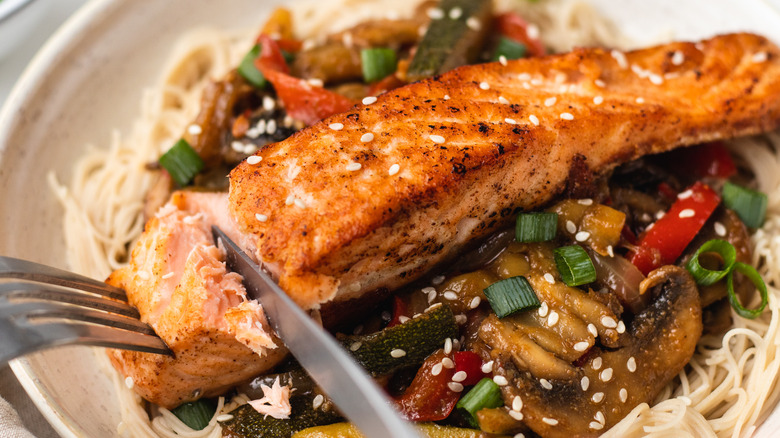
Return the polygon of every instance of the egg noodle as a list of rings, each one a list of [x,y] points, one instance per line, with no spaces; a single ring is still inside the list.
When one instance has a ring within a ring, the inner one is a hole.
[[[91,148],[76,164],[73,180],[65,187],[51,173],[48,180],[65,210],[64,223],[68,262],[73,270],[95,278],[103,278],[128,261],[128,249],[143,229],[142,211],[144,198],[155,178],[146,168],[175,142],[198,112],[202,88],[210,81],[219,78],[237,65],[257,32],[257,28],[243,31],[197,29],[185,34],[174,49],[158,87],[144,91],[139,117],[128,136],[114,133],[107,148]],[[780,134],[731,141],[732,150],[756,176],[757,188],[770,196],[766,224],[752,236],[755,263],[768,285],[769,303],[766,311],[756,320],[746,320],[733,313],[733,328],[722,336],[705,336],[700,340],[696,354],[682,373],[661,392],[653,407],[641,404],[603,436],[614,437],[652,436],[657,437],[749,437],[776,404],[779,394],[775,389],[780,363],[778,328],[780,321],[780,192],[780,154],[772,145],[780,145]],[[579,0],[548,0],[537,2],[503,0],[496,2],[499,10],[516,9],[529,21],[539,26],[543,43],[559,52],[575,46],[599,45],[622,48],[629,45],[591,6]],[[154,408],[151,417],[143,401],[132,390],[132,379],[124,380],[111,366],[103,349],[96,349],[96,356],[114,380],[123,418],[117,429],[122,436],[145,437],[217,437],[222,434],[216,419],[248,400],[240,395],[228,401],[220,397],[217,412],[207,428],[193,432],[166,409]],[[295,4],[293,22],[301,37],[314,41],[329,32],[339,30],[371,17],[407,17],[417,5],[418,0],[341,0],[337,1]]]

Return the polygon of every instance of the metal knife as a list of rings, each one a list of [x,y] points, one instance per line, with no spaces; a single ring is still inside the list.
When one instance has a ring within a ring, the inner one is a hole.
[[[352,359],[334,338],[318,325],[300,308],[287,295],[266,273],[217,227],[212,226],[215,241],[221,242],[227,253],[227,264],[229,268],[243,276],[248,295],[261,303],[270,324],[294,356],[346,417],[359,428],[363,435],[372,438],[413,438],[421,436],[410,424],[400,418],[383,392],[361,367]]]

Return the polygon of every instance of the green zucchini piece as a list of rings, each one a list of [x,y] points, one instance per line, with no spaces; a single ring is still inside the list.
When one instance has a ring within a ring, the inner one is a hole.
[[[429,26],[418,47],[407,73],[407,80],[410,82],[419,80],[448,71],[460,66],[476,62],[485,43],[492,15],[492,0],[442,0],[438,8],[443,12],[443,17],[432,19]]]
[[[440,305],[429,309],[424,313],[401,324],[366,335],[356,335],[340,337],[341,342],[357,361],[361,365],[374,377],[388,374],[397,370],[422,363],[429,354],[441,347],[447,338],[456,338],[458,334],[458,327],[451,309],[445,305]]]
[[[294,392],[290,399],[291,409],[290,419],[278,419],[261,414],[249,405],[242,405],[229,413],[234,417],[228,421],[221,422],[223,438],[280,437],[290,437],[297,431],[316,426],[334,423],[344,419],[330,403],[323,403],[318,408],[314,409],[314,399],[316,395],[314,392],[296,396]]]
[[[208,425],[216,410],[217,403],[211,399],[200,399],[196,401],[185,403],[170,411],[185,424],[194,430],[202,430]]]

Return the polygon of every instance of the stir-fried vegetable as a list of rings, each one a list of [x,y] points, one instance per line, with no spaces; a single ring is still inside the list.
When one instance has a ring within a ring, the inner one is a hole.
[[[757,228],[763,224],[766,213],[768,202],[768,198],[766,194],[737,185],[728,181],[724,184],[722,193],[724,205],[735,211],[740,218],[748,227]]]
[[[524,19],[514,12],[507,12],[498,16],[496,20],[496,24],[499,32],[503,35],[510,39],[523,44],[527,49],[529,56],[542,56],[546,54],[546,50],[544,46],[532,29],[534,29]]]
[[[216,410],[216,403],[210,399],[201,399],[196,401],[185,403],[170,411],[185,424],[194,430],[202,430],[207,426],[214,415]]]
[[[590,283],[596,280],[596,272],[593,264],[585,249],[578,245],[572,245],[558,248],[554,252],[554,258],[562,279],[567,286],[577,286]]]
[[[512,39],[505,37],[501,37],[492,58],[493,61],[499,61],[502,57],[507,60],[518,59],[523,58],[527,51],[525,45]]]
[[[699,285],[712,285],[726,276],[732,269],[736,260],[736,250],[733,245],[725,241],[717,239],[714,239],[707,242],[699,248],[686,265],[686,267]],[[713,253],[718,255],[722,264],[722,269],[710,269],[702,266],[700,258],[704,255]]]
[[[381,80],[396,71],[397,56],[394,50],[387,48],[373,48],[371,49],[365,49],[361,51],[361,63],[364,80],[369,83]]]
[[[460,391],[455,391],[449,386],[455,373],[454,364],[451,355],[446,354],[443,350],[439,350],[428,357],[418,371],[410,385],[400,397],[396,399],[396,407],[404,418],[414,421],[438,421],[447,418],[455,407],[460,397]]]
[[[168,171],[174,182],[180,187],[186,186],[192,180],[194,176],[204,168],[205,164],[198,154],[189,144],[186,140],[180,139],[175,145],[159,158],[159,164]]]
[[[241,61],[237,70],[240,75],[249,83],[258,88],[263,88],[266,86],[267,82],[264,75],[259,71],[255,65],[255,60],[259,57],[261,49],[260,45],[254,45]]]
[[[744,318],[753,319],[759,316],[763,311],[768,303],[768,293],[766,285],[760,275],[753,266],[740,262],[736,262],[727,277],[728,298],[731,305],[738,314]],[[746,276],[754,285],[760,294],[761,301],[758,307],[754,309],[746,309],[740,302],[734,290],[734,273],[735,271]]]
[[[492,379],[485,378],[481,380],[465,395],[461,399],[457,404],[457,408],[461,409],[465,413],[464,415],[472,427],[480,427],[476,418],[476,414],[479,410],[487,408],[495,408],[503,405],[503,401],[499,387]]]
[[[515,237],[518,242],[539,242],[551,240],[555,237],[558,220],[558,215],[555,213],[539,212],[537,213],[527,213],[519,214],[516,221],[516,230]]]
[[[518,276],[501,280],[487,287],[484,292],[493,310],[499,318],[503,318],[521,310],[538,307],[541,304],[526,277]]]

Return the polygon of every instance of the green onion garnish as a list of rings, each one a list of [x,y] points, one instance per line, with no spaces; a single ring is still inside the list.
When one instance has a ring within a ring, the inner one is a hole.
[[[396,54],[394,50],[387,48],[374,48],[370,49],[363,49],[361,52],[361,61],[364,80],[368,83],[380,80],[388,76],[396,71]]]
[[[726,241],[717,239],[713,239],[703,244],[696,252],[685,266],[694,278],[697,284],[705,286],[711,285],[717,282],[726,276],[732,269],[736,260],[736,250],[733,245]],[[720,256],[722,260],[723,268],[719,270],[712,270],[701,266],[699,259],[703,253],[714,253]]]
[[[524,58],[527,50],[525,45],[512,39],[503,36],[499,41],[493,56],[492,61],[498,61],[502,55],[508,60]]]
[[[748,227],[757,228],[763,224],[767,208],[768,199],[766,194],[737,185],[728,181],[723,185],[722,197],[725,206],[735,211],[740,218]]]
[[[596,280],[596,273],[595,268],[590,258],[585,250],[580,245],[570,245],[572,246],[561,247],[554,250],[554,258],[563,281],[569,286],[578,286],[584,284],[590,283]]]
[[[259,71],[255,65],[255,61],[260,54],[261,50],[261,45],[255,45],[244,57],[238,67],[238,73],[248,82],[256,88],[263,88],[266,86],[267,82],[263,74]]]
[[[204,168],[205,164],[198,154],[189,144],[186,140],[180,139],[173,147],[160,157],[159,164],[168,171],[174,181],[178,186],[182,187],[188,184],[196,174]]]
[[[485,288],[484,292],[492,308],[498,317],[502,318],[518,311],[533,307],[539,307],[541,304],[530,284],[524,276],[517,276],[501,280]]]
[[[185,403],[170,411],[185,424],[194,430],[202,430],[207,426],[214,415],[216,411],[216,406],[213,401],[206,399],[201,399],[194,402]]]
[[[470,423],[472,427],[478,428],[479,426],[476,418],[476,414],[479,410],[487,408],[494,408],[502,406],[503,402],[499,386],[491,379],[487,378],[483,378],[467,393],[458,401],[456,407],[462,411],[466,420]]]
[[[737,262],[733,265],[733,269],[728,273],[727,280],[728,299],[731,305],[738,314],[744,318],[753,319],[759,316],[765,308],[768,302],[768,294],[766,286],[760,274],[751,265],[739,262]],[[734,271],[737,271],[747,277],[754,285],[761,295],[761,303],[759,307],[755,309],[747,309],[742,306],[734,290],[733,281]]]
[[[517,242],[539,242],[551,240],[555,237],[557,229],[558,217],[558,213],[539,212],[534,213],[523,213],[518,216],[516,222],[515,235]]]

